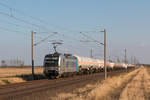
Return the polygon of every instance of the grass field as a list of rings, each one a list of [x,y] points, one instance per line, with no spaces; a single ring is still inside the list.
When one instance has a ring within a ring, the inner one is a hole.
[[[57,95],[58,96],[51,98],[54,100],[150,100],[150,68],[141,67],[129,73],[123,74],[119,76],[111,77],[113,78],[108,78],[102,82],[99,82],[94,85],[88,85],[84,87],[73,91],[73,93],[61,93]]]
[[[0,68],[0,85],[8,84],[13,83],[24,82],[28,79],[24,79],[27,78],[31,77],[32,72],[32,68],[30,67],[26,67],[28,68]],[[43,68],[41,67],[35,67],[35,74],[38,75],[42,75],[43,72]]]

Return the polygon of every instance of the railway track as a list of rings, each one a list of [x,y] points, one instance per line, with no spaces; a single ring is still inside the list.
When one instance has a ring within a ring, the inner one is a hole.
[[[0,86],[0,100],[10,100],[10,98],[20,96],[18,97],[22,96],[29,95],[33,93],[44,91],[48,90],[48,91],[57,89],[74,84],[79,84],[79,83],[87,81],[87,82],[95,79],[103,80],[104,78],[104,74],[102,71],[101,73],[97,73],[89,75],[76,76],[67,78],[62,78],[50,80],[45,79],[43,80],[39,80],[27,82],[22,83],[12,84],[8,85]],[[108,75],[111,76],[118,75],[127,71],[123,70],[120,70],[118,71],[109,72]]]

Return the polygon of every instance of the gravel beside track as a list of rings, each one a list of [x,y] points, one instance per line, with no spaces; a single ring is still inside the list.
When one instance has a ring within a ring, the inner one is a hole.
[[[104,72],[100,72],[102,73],[98,73],[87,75],[75,76],[67,78],[62,78],[50,80],[45,79],[43,80],[39,80],[27,82],[22,83],[12,84],[8,85],[0,86],[0,100],[34,100],[47,100],[49,96],[50,97],[54,96],[58,93],[63,92],[72,92],[74,89],[82,87],[86,85],[87,84],[91,84],[104,79]],[[108,76],[112,76],[119,75],[122,73],[126,73],[126,70],[120,70],[116,71],[108,72]],[[128,70],[128,71],[132,71],[133,69],[132,70]]]

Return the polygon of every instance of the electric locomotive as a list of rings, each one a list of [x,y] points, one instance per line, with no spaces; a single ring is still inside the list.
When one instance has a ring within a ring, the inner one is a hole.
[[[44,73],[46,77],[51,78],[55,78],[60,76],[64,73],[75,72],[77,71],[77,58],[73,56],[70,54],[61,54],[56,52],[53,54],[49,54],[45,56],[44,61]]]

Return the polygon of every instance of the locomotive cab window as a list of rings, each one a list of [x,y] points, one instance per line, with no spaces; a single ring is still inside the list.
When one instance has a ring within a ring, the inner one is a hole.
[[[46,58],[45,59],[45,67],[51,67],[58,66],[58,63],[59,57],[48,57]]]

